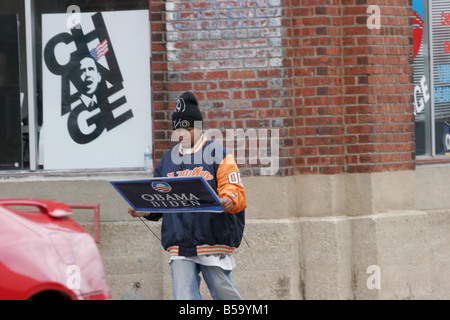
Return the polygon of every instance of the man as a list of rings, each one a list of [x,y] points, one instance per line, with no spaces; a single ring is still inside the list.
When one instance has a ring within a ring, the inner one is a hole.
[[[161,231],[163,247],[170,253],[170,260],[174,298],[189,300],[202,298],[199,289],[201,272],[213,299],[242,299],[235,285],[231,279],[231,272],[235,265],[232,253],[240,244],[243,234],[245,222],[246,195],[240,177],[240,173],[233,156],[217,143],[208,139],[202,134],[201,127],[203,119],[195,96],[189,92],[185,92],[178,98],[172,117],[172,122],[174,133],[181,142],[166,153],[161,160],[155,170],[154,177],[171,177],[191,175],[202,175],[217,193],[221,200],[222,213],[196,212],[174,213],[149,213],[137,212],[131,208],[127,211],[134,217],[143,216],[149,220],[156,221],[163,217]]]

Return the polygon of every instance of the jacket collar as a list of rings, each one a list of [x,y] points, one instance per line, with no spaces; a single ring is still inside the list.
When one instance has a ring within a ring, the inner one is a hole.
[[[192,148],[184,148],[180,142],[179,149],[179,153],[184,154],[191,154],[196,152],[202,149],[204,145],[207,141],[207,138],[202,134]]]

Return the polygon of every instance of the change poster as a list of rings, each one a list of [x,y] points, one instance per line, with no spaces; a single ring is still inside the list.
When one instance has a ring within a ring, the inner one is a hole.
[[[69,14],[42,14],[42,60],[43,122],[39,137],[40,152],[39,158],[45,169],[82,169],[142,167],[144,159],[143,154],[146,146],[151,144],[150,32],[148,10],[132,10],[126,11],[79,13],[74,24],[74,16]]]

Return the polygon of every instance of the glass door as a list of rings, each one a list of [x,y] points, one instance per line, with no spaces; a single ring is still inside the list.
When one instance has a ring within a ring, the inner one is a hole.
[[[22,144],[24,143],[22,133],[21,91],[20,88],[20,68],[18,26],[18,19],[16,14],[8,14],[6,15],[0,15],[0,169],[19,169],[23,168],[23,151]]]

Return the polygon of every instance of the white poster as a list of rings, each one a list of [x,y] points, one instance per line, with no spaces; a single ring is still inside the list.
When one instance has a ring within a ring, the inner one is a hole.
[[[150,31],[148,10],[83,13],[76,16],[76,24],[71,21],[75,18],[69,14],[42,14],[42,35],[43,51],[42,74],[43,110],[43,123],[40,133],[40,164],[44,164],[44,169],[91,169],[114,168],[135,168],[144,166],[144,151],[147,146],[152,146],[150,78]]]

